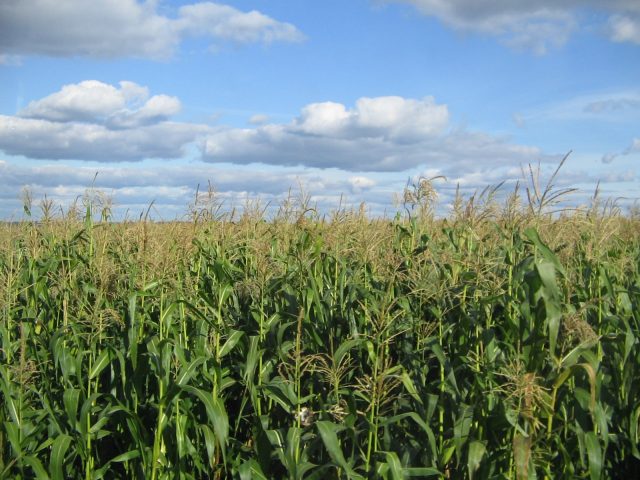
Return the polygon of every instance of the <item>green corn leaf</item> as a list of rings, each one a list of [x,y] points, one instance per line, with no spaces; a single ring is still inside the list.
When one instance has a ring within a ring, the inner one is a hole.
[[[52,480],[63,480],[65,477],[63,469],[65,455],[73,439],[69,435],[62,434],[55,438],[52,446],[50,460],[49,468]]]
[[[102,371],[111,361],[111,353],[110,349],[103,349],[98,357],[95,361],[89,373],[89,379],[91,380],[97,377]]]
[[[484,443],[476,440],[473,440],[469,445],[467,464],[467,468],[469,473],[470,480],[474,480],[475,474],[479,468],[483,457],[486,451],[486,447]]]
[[[554,391],[559,389],[560,386],[573,374],[582,369],[587,373],[590,388],[589,403],[589,408],[592,413],[595,413],[596,403],[596,372],[592,365],[588,363],[579,363],[581,364],[576,364],[564,370],[555,380],[553,386]]]
[[[264,385],[264,389],[266,390],[268,397],[283,407],[282,408],[289,412],[298,404],[298,400],[292,385],[286,382],[281,377],[277,376],[268,384]]]
[[[14,453],[19,458],[22,454],[22,446],[20,440],[20,429],[18,425],[14,422],[4,421],[4,428]]]
[[[231,334],[230,334],[220,350],[219,357],[221,358],[227,355],[236,345],[240,340],[244,334],[244,332],[236,330],[231,330]]]
[[[424,431],[427,436],[431,453],[435,459],[437,455],[436,438],[431,428],[428,423],[423,420],[416,412],[408,412],[391,417],[385,418],[381,423],[382,426],[390,425],[396,423],[405,418],[410,418]]]
[[[602,462],[602,450],[596,434],[593,432],[586,432],[584,437],[585,441],[588,459],[590,479],[593,480],[600,480],[601,476]]]
[[[571,367],[576,364],[576,363],[584,353],[588,351],[596,345],[599,340],[595,339],[593,340],[587,340],[581,343],[575,347],[565,355],[559,363],[560,367]]]
[[[260,348],[260,339],[258,335],[249,337],[249,346],[242,375],[243,379],[250,389],[254,389],[254,384],[251,380],[254,378],[259,359],[263,354],[264,350]]]
[[[333,462],[345,470],[349,478],[359,479],[363,479],[363,477],[357,474],[347,462],[341,449],[337,434],[341,427],[328,421],[317,421],[316,425],[327,451]]]
[[[28,456],[22,457],[22,462],[30,467],[33,471],[37,480],[50,480],[50,478],[43,466],[41,462],[36,456]]]
[[[211,428],[207,425],[200,425],[200,428],[204,435],[206,448],[209,460],[209,465],[211,468],[215,468],[214,457],[216,449],[216,441],[215,434]]]
[[[209,392],[187,385],[182,387],[182,389],[198,398],[204,404],[209,420],[213,427],[217,442],[225,457],[225,452],[229,434],[229,421],[227,413],[221,398],[216,398]]]
[[[206,361],[206,357],[198,357],[190,363],[187,367],[182,369],[176,379],[176,384],[181,387],[187,384],[191,379],[196,372],[196,369]]]
[[[129,461],[140,457],[140,451],[136,449],[137,450],[131,450],[115,457],[109,461],[99,468],[93,471],[92,480],[99,480],[105,477],[110,471],[112,463],[121,463]]]
[[[394,452],[385,452],[386,462],[388,466],[391,473],[391,478],[394,480],[404,480],[405,476],[405,473],[401,463],[396,453]]]
[[[88,398],[83,402],[80,413],[80,418],[77,427],[82,436],[86,436],[90,427],[88,423],[89,419],[87,418],[92,412],[94,404],[102,395],[99,393],[94,393]]]
[[[406,476],[411,477],[426,478],[435,476],[439,477],[444,478],[444,475],[438,469],[430,467],[412,467],[408,468],[405,468],[404,472]]]
[[[3,389],[3,401],[9,411],[9,415],[16,426],[20,427],[22,423],[21,421],[21,417],[19,412],[18,405],[14,399]]]
[[[523,233],[534,245],[537,249],[547,261],[553,263],[557,270],[564,275],[564,270],[557,257],[553,251],[542,241],[537,231],[532,227],[528,227],[530,228],[525,229]]]
[[[336,365],[339,365],[346,354],[352,349],[362,343],[362,339],[356,339],[354,338],[341,343],[339,347],[334,351],[333,358]]]
[[[223,447],[226,446],[229,435],[229,422],[227,413],[221,398],[213,398],[214,416],[212,420],[219,445]]]
[[[233,288],[231,285],[225,284],[220,287],[218,291],[218,295],[219,303],[220,306],[224,305],[233,292]]]
[[[459,414],[454,423],[454,443],[456,450],[456,456],[459,463],[461,461],[463,448],[467,442],[472,422],[473,410],[472,406],[464,405],[460,407]]]
[[[63,402],[68,421],[71,427],[75,428],[78,420],[77,415],[78,408],[80,396],[80,390],[75,388],[69,388],[64,390],[63,397]]]
[[[238,471],[241,480],[268,480],[268,478],[263,472],[258,462],[254,458],[246,461],[239,467]]]
[[[108,423],[114,413],[126,410],[120,406],[108,406],[102,410],[98,414],[98,418],[91,426],[89,433],[93,434],[97,434],[101,430],[104,425]]]
[[[459,395],[459,391],[456,379],[452,368],[444,352],[438,342],[438,338],[433,338],[428,344],[429,347],[433,352],[438,360],[447,372],[446,376],[447,384],[452,387],[454,392]]]
[[[407,372],[403,370],[400,378],[401,378],[403,384],[406,390],[411,396],[415,400],[421,405],[423,404],[422,400],[419,396],[417,390],[413,381]]]
[[[296,451],[299,447],[302,434],[302,428],[294,426],[287,429],[286,444],[286,448],[285,453],[287,460],[287,467],[290,471],[297,467],[296,463],[298,463],[296,457]]]
[[[378,462],[376,466],[376,478],[378,478],[384,480],[388,480],[388,475],[390,467],[389,466],[386,462]]]
[[[131,450],[116,456],[109,461],[111,463],[120,463],[127,462],[129,461],[140,457],[140,451],[136,449],[137,450]]]
[[[162,310],[159,321],[162,326],[163,330],[169,330],[170,325],[173,314],[175,310],[179,305],[179,302],[172,302],[168,307]]]
[[[536,262],[535,267],[537,272],[544,287],[552,298],[560,298],[560,291],[559,291],[556,279],[556,266],[551,262],[543,260]]]

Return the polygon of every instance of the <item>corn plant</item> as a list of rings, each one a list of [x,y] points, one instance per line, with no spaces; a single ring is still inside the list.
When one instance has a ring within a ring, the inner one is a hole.
[[[532,169],[527,205],[517,191],[501,204],[498,186],[465,199],[459,194],[450,218],[436,219],[434,180],[421,179],[404,192],[404,211],[391,220],[367,218],[364,209],[338,212],[321,219],[306,196],[286,201],[272,219],[264,219],[264,208],[255,203],[241,215],[225,214],[212,188],[194,203],[190,222],[110,221],[109,203],[91,195],[62,216],[49,199],[42,202],[42,219],[32,218],[32,199],[25,203],[25,221],[0,226],[0,478],[143,478],[160,479],[241,478],[335,479],[342,478],[515,478],[632,478],[640,465],[640,222],[595,198],[590,209],[554,212],[565,192],[542,186]]]

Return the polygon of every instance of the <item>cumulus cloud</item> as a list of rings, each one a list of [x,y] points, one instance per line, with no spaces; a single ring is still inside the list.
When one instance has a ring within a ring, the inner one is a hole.
[[[76,84],[66,85],[59,91],[39,100],[31,102],[15,116],[0,115],[0,148],[8,154],[19,155],[39,159],[69,159],[111,161],[140,160],[147,158],[177,158],[183,156],[188,145],[211,129],[202,125],[173,122],[168,120],[181,109],[178,98],[165,95],[156,95],[149,97],[148,89],[132,82],[122,81],[117,87],[94,80],[88,80]]]
[[[351,171],[400,171],[426,164],[470,165],[478,161],[493,165],[507,162],[530,161],[541,155],[537,148],[510,144],[507,140],[482,133],[450,128],[448,106],[436,103],[432,96],[421,99],[408,99],[400,97],[360,98],[351,110],[341,103],[329,102],[311,104],[303,108],[300,115],[287,124],[265,124],[252,129],[221,129],[207,136],[204,145],[204,158],[213,161],[243,164],[256,163],[291,166],[302,165],[324,168],[333,167]]]
[[[565,44],[571,35],[579,26],[581,18],[580,9],[589,8],[610,14],[609,24],[610,36],[614,41],[628,41],[640,43],[640,30],[637,15],[640,10],[640,4],[632,0],[566,0],[562,2],[553,0],[388,0],[413,5],[423,14],[437,17],[447,25],[458,30],[496,36],[504,43],[517,49],[524,49],[539,54],[544,54],[551,48],[559,47]]]
[[[227,5],[213,2],[204,2],[185,5],[179,8],[175,17],[166,16],[158,12],[156,0],[148,0],[142,3],[137,0],[67,0],[63,2],[50,0],[11,0],[0,2],[0,54],[8,55],[88,56],[103,58],[128,57],[143,57],[155,59],[166,59],[174,54],[182,40],[188,37],[201,37],[209,39],[213,42],[228,41],[239,43],[269,43],[277,41],[293,42],[303,39],[302,33],[293,25],[278,21],[258,11],[243,12]]]
[[[294,120],[291,130],[316,136],[334,136],[346,138],[360,137],[365,138],[385,137],[398,140],[418,138],[440,132],[447,126],[449,117],[447,105],[437,105],[431,96],[422,100],[408,99],[394,96],[371,98],[360,98],[356,103],[355,109],[349,111],[343,104],[331,102],[315,103],[303,108],[301,116]]]
[[[124,109],[114,113],[108,120],[109,126],[120,128],[133,128],[137,126],[149,125],[165,121],[180,111],[181,107],[180,101],[175,97],[164,95],[157,95],[148,99],[140,108],[133,110]]]
[[[480,162],[493,165],[507,162],[530,161],[541,153],[536,148],[511,144],[505,139],[478,132],[455,129],[449,124],[449,111],[446,105],[437,103],[432,97],[413,99],[394,96],[358,99],[352,109],[335,102],[312,103],[302,108],[301,114],[287,124],[263,123],[251,128],[216,127],[171,121],[171,117],[180,111],[180,99],[163,94],[150,96],[148,89],[135,83],[124,81],[115,86],[94,80],[89,80],[67,86],[51,95],[31,102],[14,116],[0,115],[0,150],[11,155],[21,155],[35,159],[68,159],[106,161],[137,161],[147,158],[181,158],[191,144],[200,149],[205,160],[241,164],[259,163],[284,166],[335,167],[350,171],[403,171],[426,163],[464,165]],[[257,118],[265,123],[268,118]]]
[[[118,122],[123,117],[146,119],[155,118],[159,120],[165,119],[179,111],[180,103],[177,98],[160,95],[149,98],[148,89],[132,82],[124,81],[120,82],[120,88],[95,80],[88,80],[76,84],[64,85],[61,90],[42,99],[31,102],[17,114],[21,117],[59,122],[75,122],[82,121],[100,123]]]

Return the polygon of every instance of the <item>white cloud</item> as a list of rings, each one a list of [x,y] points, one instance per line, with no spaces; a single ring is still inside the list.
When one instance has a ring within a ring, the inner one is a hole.
[[[582,9],[588,8],[610,14],[609,27],[612,40],[640,43],[640,25],[635,14],[640,12],[640,3],[634,0],[565,0],[561,2],[554,0],[387,0],[399,3],[407,3],[413,5],[423,14],[437,17],[447,25],[458,30],[496,36],[504,43],[514,48],[528,50],[538,54],[545,54],[551,47],[556,48],[565,44],[571,35],[580,25]]]
[[[257,11],[243,12],[229,6],[211,2],[204,2],[184,6],[179,9],[179,17],[178,24],[182,30],[192,35],[212,37],[242,43],[270,43],[276,41],[299,41],[303,39],[302,34],[291,24],[279,22]]]
[[[208,38],[212,41],[231,41],[239,43],[286,41],[299,41],[304,37],[293,25],[275,20],[257,11],[243,12],[227,5],[211,2],[205,2],[186,5],[179,9],[177,17],[164,16],[157,11],[157,1],[149,0],[142,3],[136,0],[67,0],[63,1],[45,0],[0,1],[0,53],[15,55],[85,56],[104,58],[125,57],[143,57],[155,59],[165,59],[172,56],[183,39],[191,36]]]
[[[85,123],[55,122],[47,120],[12,117],[0,115],[0,149],[11,155],[21,155],[36,159],[69,159],[107,161],[134,161],[146,158],[180,158],[185,154],[187,146],[208,130],[206,126],[169,122],[124,129],[110,129],[103,125]]]
[[[164,95],[157,95],[150,98],[138,109],[133,111],[125,109],[117,112],[108,119],[108,124],[113,127],[122,128],[130,128],[142,125],[147,125],[165,121],[180,111],[181,107],[180,101],[175,97]]]
[[[254,114],[256,115],[252,115],[249,119],[249,123],[253,125],[259,125],[267,123],[270,119],[269,115],[263,114]]]
[[[146,87],[125,81],[115,86],[92,80],[62,87],[60,91],[30,103],[15,116],[0,115],[0,149],[10,155],[20,155],[35,159],[114,161],[138,161],[148,158],[183,158],[190,147],[199,148],[205,160],[238,164],[260,163],[281,166],[334,167],[349,171],[403,171],[419,166],[443,166],[500,165],[538,160],[541,154],[537,148],[513,144],[509,140],[484,133],[451,128],[448,107],[429,97],[414,99],[395,97],[360,98],[352,109],[335,102],[314,103],[303,108],[300,115],[287,124],[267,123],[244,129],[175,122],[169,119],[180,110],[180,100],[166,95],[150,95]]]
[[[547,0],[528,1],[446,0],[397,0],[397,1],[411,4],[424,14],[438,17],[446,24],[458,30],[481,33],[499,37],[503,42],[514,48],[529,50],[537,54],[545,54],[549,47],[563,46],[576,27],[576,21],[573,14],[565,8],[559,7],[555,1]]]
[[[62,122],[73,121],[92,121],[103,122],[105,118],[112,116],[125,109],[128,103],[133,100],[144,99],[148,96],[148,91],[131,82],[121,82],[125,84],[119,89],[111,85],[94,80],[88,80],[76,84],[64,85],[61,90],[42,99],[31,102],[17,114],[22,117]]]
[[[437,104],[431,96],[420,100],[397,97],[359,98],[352,110],[339,103],[327,102],[308,105],[302,109],[301,115],[287,124],[265,124],[252,129],[221,129],[207,136],[204,146],[204,156],[207,160],[242,164],[255,163],[292,166],[301,165],[323,168],[334,167],[350,171],[401,171],[425,164],[471,165],[477,162],[494,165],[503,163],[536,160],[541,152],[536,148],[510,144],[507,140],[482,133],[450,129],[447,105]]]
[[[88,80],[75,84],[65,85],[61,90],[42,99],[30,102],[25,108],[18,112],[19,117],[57,122],[85,122],[102,124],[120,128],[155,123],[165,120],[179,112],[181,107],[180,101],[175,97],[164,95],[157,95],[150,98],[148,89],[133,82],[125,81],[120,82],[120,88],[94,80]]]
[[[614,15],[609,19],[610,37],[614,42],[629,42],[637,44],[640,44],[640,17],[624,15]]]
[[[351,191],[355,193],[359,193],[365,190],[368,190],[376,186],[377,182],[370,178],[363,176],[353,176],[348,178],[348,182],[351,186]]]
[[[344,105],[333,102],[324,102],[311,104],[303,108],[302,114],[296,121],[295,127],[298,131],[315,135],[332,135],[344,131],[349,121],[351,116]]]
[[[148,89],[132,82],[120,81],[119,88],[94,80],[64,86],[61,90],[42,99],[31,102],[15,116],[0,115],[0,149],[9,154],[41,159],[69,159],[111,161],[140,160],[147,158],[177,158],[183,156],[188,145],[211,128],[202,125],[172,122],[168,119],[180,110],[180,103],[177,98],[165,95],[149,96]]]
[[[436,105],[433,97],[427,97],[422,100],[406,99],[399,97],[380,97],[376,98],[362,98],[357,101],[355,113],[356,117],[355,124],[375,135],[383,132],[396,139],[412,139],[441,133],[448,125],[449,115],[447,105]]]
[[[384,136],[396,139],[409,139],[439,133],[447,126],[449,117],[447,105],[436,105],[433,97],[427,97],[423,100],[407,99],[395,96],[372,98],[360,98],[356,103],[355,109],[348,111],[344,105],[332,102],[314,103],[303,108],[301,116],[294,121],[293,130],[319,136],[336,136],[348,138],[359,137],[377,137]]]
[[[149,90],[147,87],[138,85],[134,82],[128,81],[120,81],[119,83],[121,92],[124,99],[126,103],[134,106],[139,105],[146,100],[149,96]]]

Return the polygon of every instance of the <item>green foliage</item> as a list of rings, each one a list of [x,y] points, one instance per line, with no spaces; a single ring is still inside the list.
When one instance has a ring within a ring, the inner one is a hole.
[[[405,196],[409,218],[371,221],[361,214],[347,212],[329,221],[319,220],[309,208],[267,221],[245,215],[238,223],[202,215],[190,223],[93,223],[89,207],[83,221],[56,220],[0,225],[0,478],[152,478],[279,478],[302,479],[363,478],[633,478],[640,466],[640,223],[635,219],[589,212],[561,218],[492,207],[473,214],[483,195],[450,220],[433,220],[430,185],[421,183]]]

